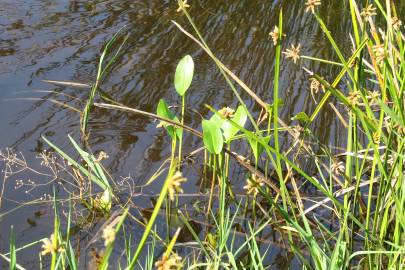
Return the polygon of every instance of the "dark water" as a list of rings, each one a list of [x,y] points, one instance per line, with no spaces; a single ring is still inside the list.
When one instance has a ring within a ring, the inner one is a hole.
[[[89,90],[49,85],[41,80],[56,80],[80,82],[91,84],[95,79],[97,63],[104,44],[124,25],[130,36],[123,52],[102,84],[101,89],[118,101],[131,107],[154,112],[159,98],[165,98],[171,105],[178,105],[180,101],[175,94],[173,83],[174,70],[179,59],[186,54],[192,55],[196,65],[195,77],[187,97],[187,124],[198,129],[201,115],[207,116],[208,112],[203,104],[211,104],[218,108],[237,105],[237,101],[216,67],[200,48],[176,29],[170,20],[175,20],[187,28],[191,29],[183,16],[176,12],[176,1],[162,0],[141,1],[135,0],[86,1],[62,0],[55,1],[41,0],[0,0],[0,148],[9,147],[22,153],[30,166],[39,167],[38,153],[48,148],[40,137],[45,136],[69,153],[73,153],[66,134],[79,138],[79,114],[49,100],[56,100],[82,110]],[[283,8],[286,37],[284,46],[301,43],[302,54],[329,59],[337,59],[313,17],[304,11],[304,1],[266,1],[260,0],[238,1],[192,0],[190,12],[214,53],[265,101],[271,103],[275,52],[269,33],[277,22],[279,9]],[[143,185],[170,152],[170,139],[164,131],[156,128],[156,122],[141,116],[95,108],[91,114],[89,126],[90,132],[89,145],[93,151],[104,150],[110,156],[104,163],[115,179],[131,175],[136,185]],[[302,70],[303,65],[330,80],[337,74],[338,69],[307,61],[296,65],[283,58],[281,73],[281,95],[285,103],[280,116],[287,122],[299,111],[312,112],[316,106],[310,95],[308,78]],[[0,216],[0,252],[7,252],[10,225],[15,224],[18,246],[50,235],[52,211],[47,204],[37,204]],[[321,14],[345,55],[349,56],[351,48],[347,34],[351,30],[347,2],[335,0],[321,6]],[[37,188],[27,194],[26,188],[14,189],[18,177],[29,179],[30,172],[6,181],[3,201],[0,212],[4,213],[45,193],[52,193],[52,185]],[[342,145],[344,131],[329,106],[322,111],[312,129],[322,143]],[[268,261],[281,269],[288,267],[292,258],[284,250],[275,248]],[[38,263],[39,244],[36,249],[19,253],[19,262],[29,269]],[[184,143],[186,152],[201,146],[201,141],[192,136],[187,136]],[[190,178],[185,188],[186,193],[200,192],[198,181]],[[162,179],[141,192],[148,195],[159,192]],[[242,94],[249,107],[258,114],[260,109],[247,96]],[[244,185],[243,175],[234,182],[236,191]],[[147,196],[136,199],[146,207],[151,205]],[[39,184],[46,181],[36,175],[34,181]],[[89,234],[95,233],[88,227]],[[191,204],[194,200],[185,198]]]

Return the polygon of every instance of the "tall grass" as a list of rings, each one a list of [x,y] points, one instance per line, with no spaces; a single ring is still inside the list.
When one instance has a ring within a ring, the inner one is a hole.
[[[353,30],[352,55],[344,54],[318,11],[322,1],[308,0],[303,7],[312,14],[339,59],[326,60],[311,56],[300,55],[299,46],[288,49],[284,41],[283,16],[281,10],[277,27],[272,35],[275,46],[275,67],[273,89],[273,103],[265,102],[215,56],[187,10],[189,5],[186,1],[178,0],[179,9],[186,17],[195,34],[191,33],[174,21],[179,30],[201,47],[215,63],[240,104],[236,110],[229,108],[216,109],[214,104],[206,104],[212,114],[201,121],[201,132],[185,125],[184,118],[186,104],[185,93],[192,82],[194,64],[190,55],[181,60],[176,71],[175,85],[182,103],[180,120],[163,99],[158,103],[156,114],[127,107],[121,104],[93,103],[98,83],[93,87],[82,123],[82,130],[85,134],[87,119],[91,106],[127,111],[160,120],[172,140],[172,153],[169,159],[166,177],[148,222],[142,223],[145,228],[141,238],[131,247],[131,235],[125,225],[125,220],[137,221],[126,204],[121,202],[115,193],[115,183],[106,176],[105,170],[91,153],[85,151],[70,137],[71,142],[87,166],[83,166],[45,138],[46,142],[108,195],[108,207],[103,209],[108,213],[113,203],[126,210],[115,223],[104,228],[103,233],[107,250],[99,269],[106,269],[110,264],[115,237],[123,229],[125,240],[125,269],[143,268],[178,269],[183,267],[193,269],[269,269],[267,257],[272,251],[272,244],[263,249],[261,236],[267,231],[277,231],[279,239],[301,264],[302,269],[403,269],[405,265],[405,185],[404,181],[405,115],[404,99],[405,79],[405,41],[394,4],[388,0],[384,3],[379,1],[361,7],[353,0],[348,0]],[[186,180],[182,175],[182,138],[186,133],[198,137],[208,153],[209,161],[205,164],[212,172],[211,193],[205,210],[213,228],[198,232],[192,226],[186,209],[179,209],[177,213],[170,211],[170,203],[182,192],[181,185]],[[334,80],[329,82],[320,74],[307,70],[313,82],[326,91],[313,112],[302,112],[293,118],[302,124],[302,128],[286,125],[280,118],[279,98],[282,90],[279,80],[283,55],[305,65],[310,60],[338,66],[341,70]],[[316,155],[310,141],[319,142],[311,129],[319,114],[332,98],[342,104],[345,110],[337,111],[337,118],[347,123],[346,150],[337,154],[331,146],[319,145],[323,155]],[[66,234],[63,238],[55,200],[55,229],[52,238],[43,240],[46,252],[51,254],[50,269],[78,269],[78,262],[69,238],[70,214]],[[178,255],[180,230],[164,241],[153,228],[166,201],[166,215],[177,217],[194,239],[194,243],[182,243],[191,247],[193,252]],[[247,170],[246,196],[243,200],[233,195],[229,168],[232,162]],[[248,109],[235,84],[263,109],[260,115]],[[18,267],[13,233],[10,238],[10,252],[5,255],[12,269]],[[231,149],[236,143],[249,145],[254,162]],[[295,143],[286,150],[280,145],[280,132],[287,132]],[[303,155],[311,157],[307,160],[315,165],[317,173],[307,172],[298,159]],[[312,198],[302,191],[309,185],[323,198]],[[246,220],[245,232],[241,234],[235,228],[239,218]],[[377,16],[384,18],[386,23],[379,32],[373,19]],[[155,256],[155,243],[161,244],[161,258]],[[159,171],[147,183],[155,181],[164,171]],[[98,73],[102,77],[103,52]],[[244,126],[249,118],[252,131]],[[265,169],[259,169],[261,159],[265,164]],[[145,261],[140,260],[142,254],[148,254]],[[272,169],[276,173],[270,177]]]

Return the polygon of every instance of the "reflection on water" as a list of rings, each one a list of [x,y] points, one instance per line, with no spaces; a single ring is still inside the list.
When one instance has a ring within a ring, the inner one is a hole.
[[[173,76],[177,61],[185,54],[192,54],[196,64],[196,74],[187,99],[188,108],[186,122],[197,129],[200,117],[195,111],[207,116],[206,103],[219,107],[236,105],[237,101],[214,65],[201,49],[176,29],[170,20],[174,20],[189,28],[185,18],[176,11],[176,1],[164,0],[139,1],[114,0],[96,1],[74,0],[65,1],[31,0],[2,0],[0,7],[0,112],[1,148],[9,146],[24,153],[28,162],[35,162],[35,155],[46,147],[40,138],[44,134],[70,154],[67,134],[79,135],[79,113],[45,100],[54,99],[82,110],[88,90],[52,86],[41,81],[45,79],[92,83],[103,44],[124,25],[131,36],[124,51],[100,88],[118,101],[132,107],[154,112],[159,99],[164,98],[174,105],[179,104],[178,98],[174,95]],[[301,42],[302,54],[331,59],[336,58],[331,47],[312,17],[304,12],[302,1],[258,1],[225,1],[201,0],[191,2],[192,7],[190,11],[202,33],[218,57],[265,101],[271,102],[272,96],[274,49],[269,33],[277,22],[279,9],[283,8],[287,47]],[[169,139],[163,131],[155,128],[156,123],[144,117],[96,108],[91,115],[89,144],[94,151],[104,149],[110,156],[106,165],[116,178],[131,174],[137,184],[142,184],[169,154]],[[310,95],[308,78],[300,67],[305,66],[329,79],[337,75],[338,69],[309,62],[303,62],[298,65],[284,59],[282,63],[281,95],[285,103],[282,109],[282,118],[289,122],[291,117],[301,111],[312,112],[315,104]],[[1,221],[1,243],[6,243],[10,224],[20,224],[18,242],[24,243],[37,238],[37,233],[46,236],[50,230],[48,220],[41,223],[42,218],[34,216],[32,208],[23,209]],[[321,6],[321,13],[347,57],[351,50],[346,34],[351,27],[345,1],[335,1]],[[338,130],[342,128],[335,119],[333,111],[327,108],[321,112],[314,129],[321,141],[340,146],[343,142]],[[14,191],[12,183],[7,183],[5,200],[1,212],[16,206],[15,201],[25,201],[30,198],[23,192]],[[185,139],[186,150],[192,150],[201,145],[200,141],[188,135]],[[197,184],[190,181],[186,191],[194,192]],[[258,110],[250,99],[242,94],[250,108]],[[157,192],[161,185],[157,184],[150,192]],[[51,213],[39,207],[49,218]],[[30,261],[24,261],[25,265],[30,265]]]

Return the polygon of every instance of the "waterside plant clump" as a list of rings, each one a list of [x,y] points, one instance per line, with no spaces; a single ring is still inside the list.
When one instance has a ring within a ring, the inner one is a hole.
[[[109,62],[104,63],[106,55],[118,38],[119,33],[108,43],[100,61],[97,80],[90,92],[90,97],[81,118],[82,134],[84,139],[88,136],[87,125],[91,110],[97,107],[134,113],[160,120],[158,127],[164,127],[171,139],[171,155],[145,186],[166,175],[161,191],[147,221],[138,220],[132,213],[131,199],[123,200],[118,194],[123,187],[111,178],[101,163],[105,155],[95,157],[85,143],[82,148],[73,138],[69,137],[73,147],[81,157],[80,161],[72,158],[46,138],[44,139],[54,151],[70,164],[66,169],[74,179],[76,190],[71,195],[80,201],[88,211],[96,212],[106,220],[100,230],[105,248],[103,255],[99,255],[98,268],[141,269],[267,269],[273,267],[268,261],[272,246],[287,249],[296,259],[297,265],[303,269],[405,269],[405,184],[404,180],[405,114],[405,39],[402,25],[392,0],[384,3],[378,0],[361,7],[353,0],[347,0],[353,29],[348,41],[353,46],[352,55],[344,55],[318,11],[323,4],[320,0],[307,0],[303,7],[313,15],[336,54],[337,60],[321,59],[300,54],[300,44],[288,46],[284,43],[283,16],[280,10],[278,23],[270,34],[276,52],[272,102],[263,100],[216,57],[207,44],[188,12],[191,2],[178,0],[178,11],[186,16],[194,32],[190,33],[173,20],[179,30],[196,43],[215,63],[239,102],[238,108],[215,108],[215,104],[206,104],[212,114],[201,121],[201,131],[185,125],[186,95],[192,81],[195,67],[192,57],[188,55],[181,59],[176,69],[174,83],[181,105],[179,117],[164,99],[159,101],[155,114],[131,108],[108,98],[97,90],[103,76],[112,65],[126,41],[126,36]],[[311,94],[315,101],[319,100],[314,112],[302,112],[292,117],[294,125],[287,125],[280,117],[280,63],[283,56],[303,65],[309,61],[316,61],[340,67],[341,71],[335,79],[330,81],[304,67],[311,82]],[[188,216],[188,210],[178,206],[178,195],[183,192],[181,185],[187,180],[182,171],[186,163],[182,146],[185,133],[201,138],[203,148],[195,150],[192,155],[204,154],[204,173],[210,185],[206,206],[202,211],[208,224],[203,233],[196,231]],[[49,269],[78,269],[79,257],[70,238],[72,226],[71,213],[62,227],[57,197],[53,196],[55,214],[54,231],[51,237],[17,248],[13,232],[10,237],[10,252],[0,256],[10,262],[10,269],[24,269],[18,262],[18,251],[42,243],[42,256],[50,256]],[[342,125],[347,128],[346,149],[338,153],[331,147],[320,145],[321,153],[313,149],[313,143],[319,143],[310,128],[324,106],[331,106]],[[241,167],[249,173],[244,188],[247,194],[233,194],[231,164]],[[155,222],[159,215],[164,215],[166,220],[177,219],[182,228],[164,237],[158,235]],[[118,234],[124,239],[124,250],[119,256],[119,264],[112,264],[111,259]],[[145,228],[142,236],[134,241],[126,221],[137,222]],[[249,110],[238,89],[248,95],[262,109],[259,115]],[[250,156],[244,156],[232,150],[234,144],[247,144],[250,148]],[[287,134],[295,142],[286,150],[280,146],[280,133]],[[185,230],[194,238],[184,243],[178,240]],[[265,236],[269,230],[277,235],[277,242],[270,242]],[[316,172],[306,172],[304,162],[314,164]],[[336,99],[344,109],[339,111],[329,100]],[[245,216],[244,228],[237,228],[236,221]],[[309,186],[315,191],[313,197],[302,191]],[[377,16],[384,20],[384,25],[377,27],[375,21]],[[91,184],[95,184],[101,192],[92,195]],[[104,102],[93,103],[97,94]]]

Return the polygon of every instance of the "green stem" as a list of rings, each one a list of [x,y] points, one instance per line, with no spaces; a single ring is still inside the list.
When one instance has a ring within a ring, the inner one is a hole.
[[[172,177],[176,170],[177,166],[176,162],[174,158],[175,144],[175,138],[173,144],[174,147],[172,153],[172,157],[169,172],[167,176],[155,206],[151,216],[147,224],[144,232],[139,242],[139,244],[132,259],[130,263],[125,270],[130,270],[134,269],[140,255],[146,243],[148,237],[152,229],[152,227],[159,213],[161,207],[166,197],[171,180]]]
[[[182,136],[180,136],[179,141],[179,151],[178,155],[179,163],[179,167],[181,166],[182,154],[182,142],[183,132],[181,132]],[[181,124],[184,125],[184,121],[185,107],[185,95],[183,95],[182,98],[181,115]]]

